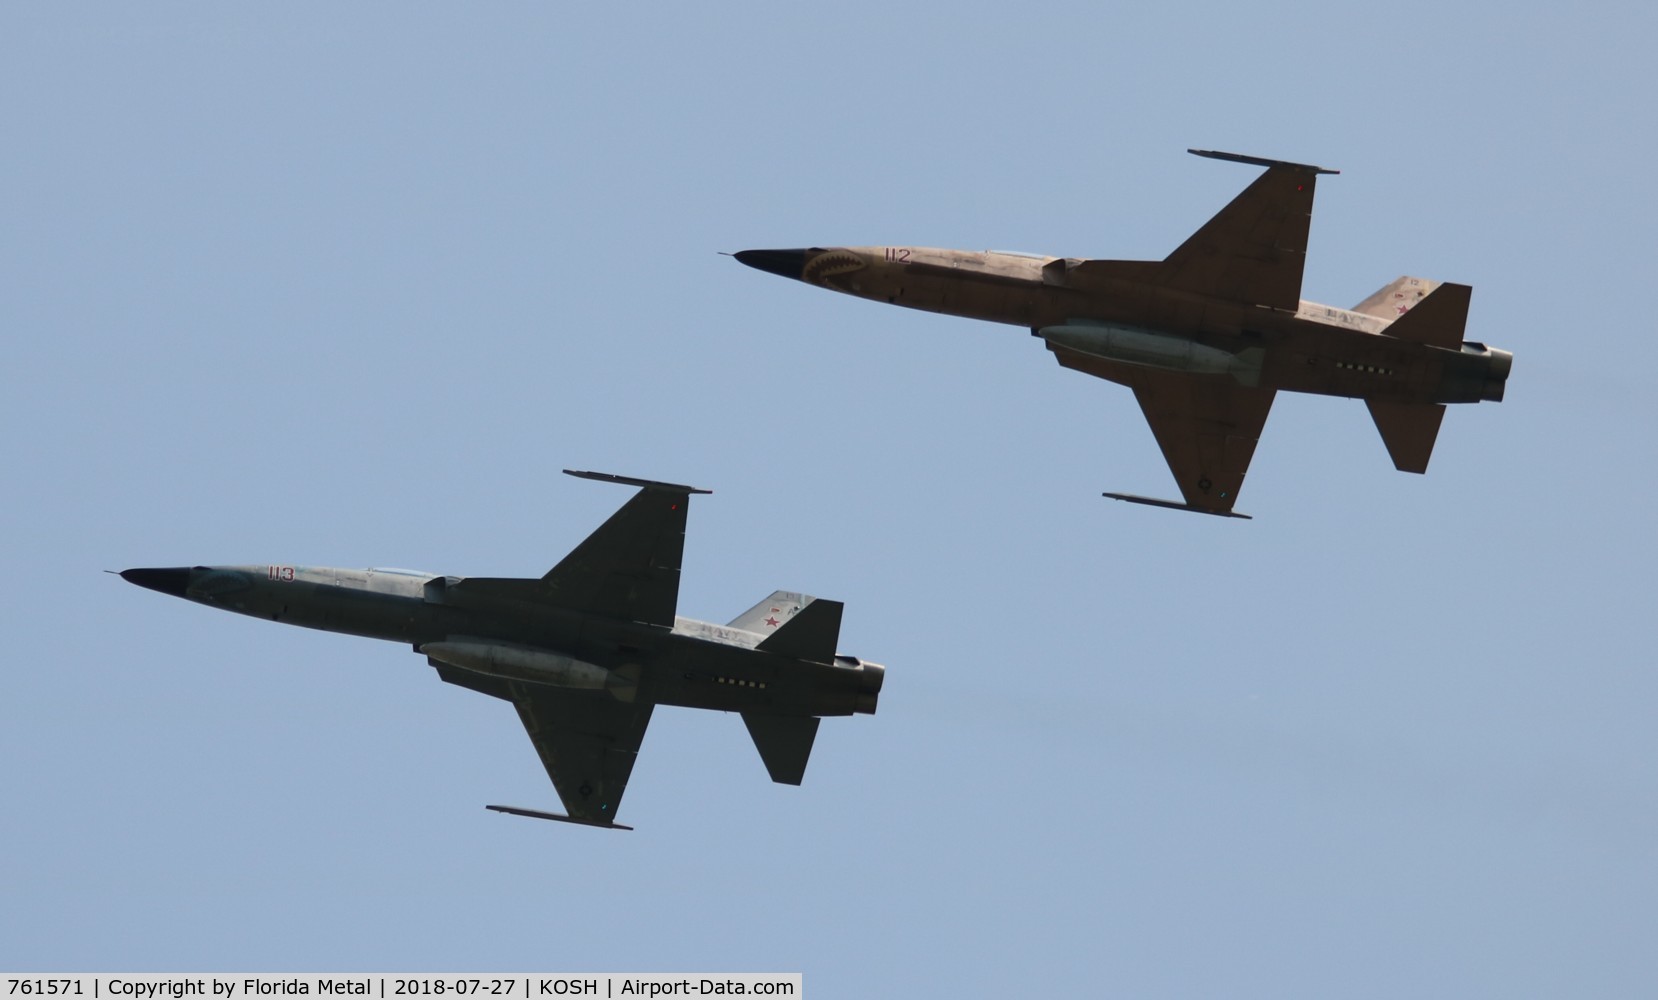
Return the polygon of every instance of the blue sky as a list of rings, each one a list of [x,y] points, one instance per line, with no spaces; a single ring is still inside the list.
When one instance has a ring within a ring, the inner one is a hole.
[[[1313,997],[1636,995],[1658,978],[1658,680],[1652,666],[1655,371],[1650,11],[1614,5],[892,5],[567,8],[536,5],[10,5],[0,15],[5,391],[0,397],[9,665],[1,674],[0,968],[71,970],[800,970],[812,996],[1051,995]],[[1516,353],[1507,401],[1452,409],[1426,477],[1397,474],[1359,402],[1280,396],[1238,505],[1253,522],[1195,517],[1103,501],[1102,489],[1172,496],[1173,484],[1129,391],[1061,369],[1021,330],[892,309],[775,279],[716,254],[753,247],[892,244],[1161,258],[1253,178],[1254,168],[1187,157],[1188,145],[1324,164],[1303,295],[1348,307],[1402,273],[1473,285],[1469,336]],[[541,574],[629,495],[558,475],[566,466],[695,483],[680,613],[723,622],[777,587],[846,601],[842,649],[890,666],[879,715],[825,722],[803,787],[773,786],[736,717],[664,708],[654,718],[615,834],[498,816],[484,802],[550,807],[556,798],[509,706],[442,683],[406,648],[225,616],[127,586],[100,570],[200,563],[388,564],[470,576]]]

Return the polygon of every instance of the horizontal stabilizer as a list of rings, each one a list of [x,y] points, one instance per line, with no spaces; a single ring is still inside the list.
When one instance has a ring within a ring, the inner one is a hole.
[[[502,805],[486,805],[487,809],[501,813],[602,828],[632,831],[632,827],[620,824],[580,819],[561,814]]]
[[[1404,472],[1425,473],[1436,439],[1446,407],[1442,404],[1398,403],[1367,400],[1366,404],[1397,469]]]
[[[778,783],[800,786],[820,722],[820,718],[805,716],[774,716],[743,712],[743,719],[772,780]]]
[[[833,663],[844,606],[842,602],[818,599],[807,605],[756,646],[758,650],[819,663]]]
[[[1127,502],[1170,509],[1182,510],[1218,516],[1240,519],[1252,519],[1251,515],[1244,514],[1229,510],[1211,509],[1174,501],[1123,493],[1105,492],[1102,496]]]
[[[1463,339],[1471,297],[1471,286],[1446,282],[1440,284],[1392,323],[1383,332],[1388,336],[1431,346],[1454,350],[1459,349]]]

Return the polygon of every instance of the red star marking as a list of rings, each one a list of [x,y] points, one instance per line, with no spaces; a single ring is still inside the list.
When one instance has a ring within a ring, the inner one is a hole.
[[[1398,314],[1402,315],[1408,311],[1409,306],[1404,304],[1400,304],[1396,306],[1396,310]]]
[[[769,617],[764,620],[768,626],[776,627],[779,623],[777,619]]]

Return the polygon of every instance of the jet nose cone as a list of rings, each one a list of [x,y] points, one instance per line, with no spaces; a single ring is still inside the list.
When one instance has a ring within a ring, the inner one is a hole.
[[[804,249],[758,249],[738,252],[733,255],[739,262],[754,268],[791,279],[801,279],[806,261],[808,251]]]
[[[135,568],[124,571],[119,574],[126,581],[148,589],[175,596],[183,597],[189,584],[192,569],[184,567],[177,568]]]

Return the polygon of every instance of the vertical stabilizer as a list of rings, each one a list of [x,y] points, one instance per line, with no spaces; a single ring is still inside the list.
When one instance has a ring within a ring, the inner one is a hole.
[[[1402,276],[1382,288],[1354,307],[1353,311],[1392,322],[1402,316],[1439,286],[1440,282],[1429,279]]]
[[[777,591],[728,623],[730,627],[761,634],[770,634],[793,617],[806,605],[816,598],[797,592]]]

